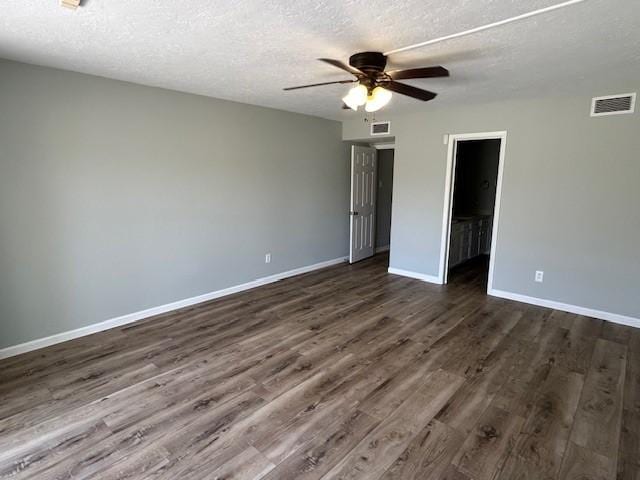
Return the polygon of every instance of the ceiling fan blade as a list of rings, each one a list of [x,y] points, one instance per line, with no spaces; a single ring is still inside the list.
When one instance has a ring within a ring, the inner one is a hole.
[[[350,73],[357,76],[359,75],[363,75],[363,72],[358,69],[344,63],[338,60],[331,59],[325,58],[319,58],[319,60],[334,66]]]
[[[353,110],[350,107],[343,102],[341,108],[344,110]]]
[[[403,83],[392,81],[385,84],[380,85],[386,89],[394,92],[424,101],[428,101],[431,100],[437,96],[437,94],[432,92],[415,87]]]
[[[357,81],[358,80],[342,80],[340,81],[335,81],[318,83],[306,85],[291,87],[284,88],[282,89],[286,91],[306,88],[334,84],[342,84],[353,83]]]
[[[449,77],[449,71],[445,68],[441,66],[434,66],[430,67],[426,67],[392,71],[386,73],[394,80],[409,79],[424,78]]]

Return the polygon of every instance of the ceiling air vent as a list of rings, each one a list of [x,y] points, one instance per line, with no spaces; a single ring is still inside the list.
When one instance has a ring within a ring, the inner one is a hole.
[[[598,116],[634,113],[636,93],[631,93],[629,94],[624,94],[598,97],[592,98],[591,116]]]
[[[387,122],[372,122],[371,125],[371,129],[370,134],[371,136],[382,135],[386,135],[390,134],[390,121],[385,121]]]

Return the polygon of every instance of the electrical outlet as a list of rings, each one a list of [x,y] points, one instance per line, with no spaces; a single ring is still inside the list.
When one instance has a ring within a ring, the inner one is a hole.
[[[271,263],[271,255],[272,254],[268,253],[266,254],[265,255],[265,263],[267,264]]]
[[[543,281],[544,272],[542,271],[536,271],[535,274],[535,282],[542,283]]]

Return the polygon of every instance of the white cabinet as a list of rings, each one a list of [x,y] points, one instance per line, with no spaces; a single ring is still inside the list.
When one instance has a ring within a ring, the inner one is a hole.
[[[492,224],[492,217],[485,217],[481,220],[480,237],[480,242],[479,240],[480,248],[480,254],[489,255],[491,250]]]
[[[449,251],[449,266],[450,268],[472,258],[476,257],[482,254],[489,254],[491,243],[491,230],[492,218],[489,216],[475,216],[454,220],[451,226],[451,233]]]
[[[451,230],[450,244],[449,253],[449,265],[450,267],[461,263],[463,256],[463,233],[461,224],[456,223],[452,225]]]

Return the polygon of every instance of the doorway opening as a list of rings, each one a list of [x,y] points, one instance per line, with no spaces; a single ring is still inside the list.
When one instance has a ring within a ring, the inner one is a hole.
[[[376,234],[375,238],[376,254],[388,252],[390,248],[393,188],[394,156],[395,152],[394,148],[378,148],[377,176],[376,211]]]
[[[393,189],[394,149],[392,144],[365,146],[353,144],[351,154],[351,185],[350,208],[350,247],[349,260],[351,264],[378,254],[388,263],[388,254],[390,247],[391,217]]]
[[[485,134],[472,134],[450,135],[449,158],[447,172],[447,184],[445,202],[445,216],[446,223],[443,227],[443,251],[441,257],[440,280],[444,283],[455,283],[457,279],[473,277],[489,290],[492,282],[504,154],[506,135],[505,131]]]

